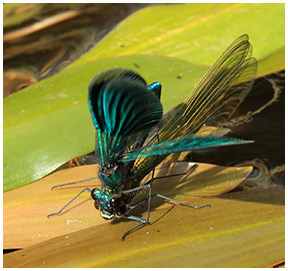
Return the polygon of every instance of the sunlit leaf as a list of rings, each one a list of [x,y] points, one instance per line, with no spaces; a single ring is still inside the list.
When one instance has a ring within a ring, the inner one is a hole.
[[[134,222],[112,224],[108,223],[96,226],[70,234],[66,234],[10,254],[4,256],[4,267],[64,267],[68,268],[75,267],[81,268],[86,267],[107,267],[111,268],[130,267],[163,267],[167,268],[176,267],[208,267],[212,268],[219,267],[266,267],[285,260],[285,218],[284,201],[285,193],[284,189],[261,190],[226,194],[220,197],[209,198],[212,207],[198,210],[190,209],[179,205],[173,208],[168,206],[153,212],[151,216],[151,224],[127,236],[124,242],[118,237],[128,229],[134,226]],[[203,198],[187,202],[195,204],[205,204],[208,200]]]
[[[5,248],[19,248],[26,247],[63,234],[67,234],[96,225],[101,225],[109,223],[101,217],[99,211],[94,208],[94,204],[88,192],[83,193],[61,216],[53,216],[48,219],[47,215],[58,211],[74,197],[86,187],[100,187],[100,180],[96,180],[56,189],[51,192],[51,186],[93,177],[97,176],[98,166],[83,166],[60,171],[48,176],[41,180],[29,185],[4,193],[4,237],[3,239]],[[178,200],[185,201],[195,198],[219,195],[232,189],[240,183],[251,171],[253,167],[223,167],[201,163],[193,167],[190,172],[183,176],[173,177],[156,180],[153,186],[153,193],[159,193]],[[183,173],[190,169],[193,163],[181,162],[170,165],[161,164],[156,172],[156,176],[165,176],[177,173]],[[166,208],[172,204],[154,199],[153,210]],[[205,199],[206,203],[210,203],[210,199]],[[149,180],[149,175],[142,181]]]
[[[285,56],[285,46],[283,46],[283,47],[273,52],[269,55],[259,61],[258,72],[258,77],[263,76],[267,74],[273,73],[285,69],[285,62],[284,64]]]
[[[284,55],[280,58],[274,57],[273,53],[285,46],[285,4],[242,3],[224,3],[220,4],[216,3],[204,4],[196,4],[153,6],[147,7],[130,16],[122,22],[112,31],[92,50],[83,57],[74,63],[69,68],[96,59],[114,56],[140,54],[158,54],[176,58],[200,65],[212,65],[215,61],[231,42],[236,37],[245,33],[249,35],[254,49],[254,55],[260,62],[259,67],[262,75],[272,72],[278,71],[284,68]],[[267,57],[271,59],[270,63],[273,63],[273,69],[268,65],[262,64],[261,60]]]
[[[136,70],[149,83],[159,80],[163,85],[162,100],[165,110],[169,109],[184,100],[207,69],[198,67],[182,61],[159,56],[128,56],[124,57],[106,59],[88,63],[63,72],[29,87],[9,97],[4,100],[4,129],[3,133],[4,147],[4,191],[21,186],[41,178],[72,158],[86,154],[94,150],[95,146],[95,129],[88,108],[88,84],[97,73],[116,66]],[[181,79],[176,78],[181,74]]]

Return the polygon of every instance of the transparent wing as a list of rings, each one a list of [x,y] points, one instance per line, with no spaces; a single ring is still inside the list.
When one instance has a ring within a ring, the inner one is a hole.
[[[188,98],[181,105],[174,115],[160,131],[160,142],[169,139],[188,133],[195,133],[205,124],[212,123],[218,126],[223,126],[249,92],[254,81],[257,71],[257,61],[251,57],[252,51],[252,47],[248,40],[248,35],[242,35],[233,42],[220,57],[216,62],[206,73],[198,83]]]
[[[252,48],[247,35],[242,35],[235,40],[224,52],[210,69],[206,73],[196,86],[188,98],[179,106],[174,114],[159,132],[159,141],[162,142],[183,136],[187,134],[195,134],[204,124],[215,125],[219,127],[224,125],[249,92],[253,84],[257,71],[257,59],[251,58]],[[163,154],[161,158],[154,156],[141,159],[135,163],[134,168],[135,173],[141,171],[145,168],[149,168],[158,164],[167,156]],[[158,143],[156,138],[149,143],[150,146]]]

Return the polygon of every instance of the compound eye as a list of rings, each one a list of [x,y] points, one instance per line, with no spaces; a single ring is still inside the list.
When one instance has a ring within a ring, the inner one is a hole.
[[[120,198],[116,197],[114,197],[110,199],[110,205],[114,208],[119,206],[121,202]]]
[[[99,190],[95,188],[93,189],[92,189],[91,194],[92,200],[93,198],[96,202],[97,201],[96,192],[96,190]]]
[[[126,209],[127,209],[125,204],[123,203],[122,203],[117,210],[116,214],[117,216],[121,216],[125,214],[126,213]]]

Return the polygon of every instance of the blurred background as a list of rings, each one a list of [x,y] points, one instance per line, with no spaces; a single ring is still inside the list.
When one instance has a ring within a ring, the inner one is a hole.
[[[55,4],[35,3],[27,4],[4,4],[4,34],[3,38],[4,78],[4,91],[3,96],[5,97],[41,80],[57,73],[72,62],[78,58],[92,47],[122,20],[130,14],[141,8],[149,4],[79,4],[65,3]]]

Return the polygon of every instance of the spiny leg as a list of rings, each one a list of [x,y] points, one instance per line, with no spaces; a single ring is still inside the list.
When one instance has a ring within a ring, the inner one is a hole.
[[[151,204],[152,188],[152,183],[151,183],[148,185],[141,186],[146,188],[147,187],[149,188],[148,197],[148,202],[147,215],[146,219],[145,219],[131,215],[132,216],[124,216],[125,218],[133,220],[138,222],[141,223],[137,225],[131,229],[124,233],[121,239],[123,241],[128,234],[143,226],[144,226],[149,223],[150,213]],[[133,209],[139,205],[143,200],[140,200],[142,201],[137,202],[129,211],[132,209]],[[145,198],[144,200],[146,200],[146,196]]]
[[[148,206],[147,217],[146,219],[143,219],[139,217],[135,216],[125,216],[125,218],[133,220],[140,223],[131,229],[124,233],[121,239],[123,241],[127,235],[131,233],[137,229],[146,225],[149,223],[150,213],[151,199],[155,197],[159,197],[176,203],[196,209],[198,209],[209,206],[211,207],[211,204],[205,204],[198,206],[196,206],[180,201],[164,196],[160,194],[151,194],[151,196],[149,196]],[[132,209],[133,209],[143,202],[146,198],[138,202],[134,205]]]
[[[149,222],[146,221],[142,222],[126,232],[125,232],[121,238],[122,241],[124,241],[125,237],[129,234],[137,229],[146,225],[147,225],[147,223]],[[128,218],[131,219],[133,218]]]
[[[85,191],[87,191],[91,193],[91,189],[89,189],[88,187],[84,189],[79,193],[71,200],[59,211],[56,213],[49,214],[47,217],[49,218],[49,217],[54,215],[58,215],[70,204],[77,198]]]
[[[129,216],[124,216],[125,218],[133,220],[140,223],[128,231],[124,233],[121,239],[124,240],[127,235],[139,228],[144,226],[148,224],[149,222],[151,207],[151,202],[152,198],[157,197],[159,197],[176,203],[196,209],[202,208],[207,206],[211,206],[210,204],[206,204],[198,206],[191,205],[184,202],[180,201],[164,196],[160,194],[152,194],[152,185],[155,180],[170,177],[182,176],[185,175],[198,165],[195,164],[185,172],[183,173],[172,174],[167,176],[154,177],[155,173],[155,168],[153,168],[152,173],[151,179],[144,185],[129,190],[123,191],[121,192],[124,194],[132,193],[135,192],[149,188],[149,191],[148,196],[143,199],[139,201],[129,208],[128,212],[129,212],[138,206],[145,201],[149,200],[148,201],[147,215],[146,219],[131,215]]]
[[[189,168],[186,172],[173,174],[165,176],[155,177],[154,178],[155,172],[155,168],[153,168],[152,172],[152,176],[151,178],[144,186],[154,182],[155,180],[160,179],[174,177],[186,175],[188,173],[193,169],[199,165],[195,164]],[[146,197],[146,198],[141,201],[147,201],[148,197]]]
[[[124,233],[121,239],[122,240],[124,240],[127,235],[131,233],[137,229],[146,225],[149,223],[151,204],[152,198],[157,197],[174,202],[182,205],[196,209],[199,209],[205,207],[212,206],[209,203],[198,206],[193,205],[177,200],[164,196],[160,194],[152,194],[152,181],[150,184],[142,186],[143,187],[149,187],[149,192],[148,196],[143,199],[139,201],[129,208],[128,212],[129,212],[138,206],[144,201],[148,201],[147,215],[146,219],[131,215],[132,216],[124,216],[125,218],[133,220],[140,223],[131,229]]]
[[[209,204],[210,203],[199,206],[196,206],[188,204],[184,202],[173,199],[160,194],[152,194],[150,198],[158,197],[171,201],[178,203],[182,205],[183,205],[197,209],[208,206],[212,206]],[[154,177],[154,170],[152,173],[152,177],[150,181],[152,186],[152,184],[155,180],[160,179],[172,177],[181,176],[185,175],[190,172],[190,171],[196,167],[197,167],[197,164],[195,164],[185,172],[183,173],[172,174],[167,176]]]
[[[146,219],[131,215],[129,216],[124,216],[125,218],[133,220],[138,222],[141,223],[137,225],[123,234],[121,240],[124,240],[126,236],[137,229],[146,225],[149,223],[150,214],[151,206],[151,201],[152,197],[154,197],[158,195],[159,194],[156,194],[152,195],[152,186],[153,182],[155,179],[159,179],[167,177],[173,177],[187,174],[193,167],[191,167],[187,172],[183,173],[160,177],[154,177],[155,173],[155,168],[153,168],[152,172],[152,176],[151,178],[145,185],[128,190],[124,191],[122,191],[122,194],[127,194],[135,192],[149,188],[148,196],[143,199],[139,201],[129,208],[128,212],[129,212],[138,206],[143,202],[148,200],[147,216]],[[159,137],[157,133],[157,138],[159,141]],[[183,202],[185,206],[187,204]],[[166,197],[166,199],[170,199],[168,198]],[[174,200],[172,199],[172,201],[176,201]],[[179,203],[183,203],[181,202],[179,201]],[[188,206],[190,206],[189,203]]]
[[[211,207],[211,203],[210,205],[209,203],[198,206],[191,205],[187,203],[177,200],[164,196],[160,194],[153,194],[152,197],[159,197],[173,202],[178,203],[182,205],[190,207],[196,209],[198,209],[209,206]]]
[[[141,192],[141,190],[144,190],[149,189],[150,184],[145,184],[131,189],[125,190],[120,191],[119,193],[123,195],[135,195]]]
[[[129,195],[130,194],[135,195],[147,189],[149,189],[149,191],[152,191],[152,182],[150,181],[154,180],[155,168],[153,168],[152,173],[152,178],[145,184],[138,187],[137,187],[130,189],[121,191],[121,194],[125,195]],[[130,206],[128,212],[129,212],[141,204],[142,202],[147,201],[147,200],[149,197],[149,192],[148,195],[143,199],[139,201],[132,206]]]
[[[182,205],[183,205],[197,209],[208,206],[212,206],[209,203],[207,204],[202,205],[198,206],[191,205],[184,202],[173,199],[160,194],[154,194],[150,197],[158,197],[171,201],[178,203]],[[172,174],[167,176],[154,177],[154,172],[152,173],[152,177],[150,181],[151,183],[158,179],[160,179],[172,177],[181,176],[185,175],[190,172],[190,171],[196,167],[197,167],[197,164],[195,164],[185,172],[183,173]]]
[[[67,183],[58,185],[52,187],[51,190],[55,189],[56,188],[70,185],[84,182],[92,180],[97,178],[99,177],[93,177],[91,178],[90,178],[78,181],[72,182]]]
[[[67,183],[58,185],[52,187],[51,190],[55,189],[56,188],[70,185],[84,182],[92,180],[97,178],[99,177],[93,177],[91,178],[90,178],[78,181],[72,182]]]

